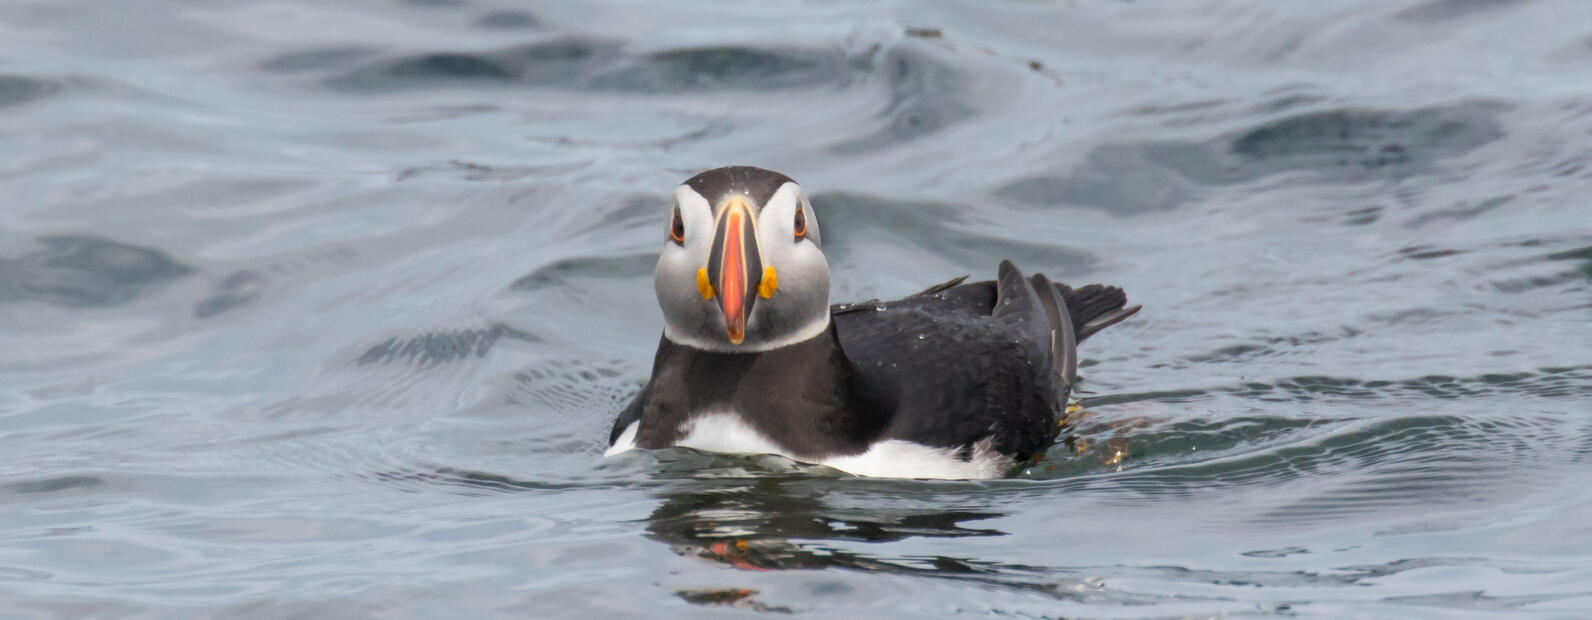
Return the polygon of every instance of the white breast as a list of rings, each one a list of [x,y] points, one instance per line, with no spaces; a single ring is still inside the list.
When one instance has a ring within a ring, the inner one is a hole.
[[[957,456],[961,449],[933,447],[902,440],[886,440],[872,444],[866,452],[858,455],[834,457],[823,460],[820,464],[856,475],[874,477],[938,479],[989,479],[1002,477],[1014,464],[1012,459],[993,450],[991,438],[974,444],[971,459],[963,460]]]
[[[605,457],[628,451],[635,448],[635,438],[639,428],[640,422],[639,420],[630,424],[604,453]]]
[[[771,439],[742,421],[739,415],[728,413],[712,413],[695,416],[683,426],[683,437],[675,445],[711,452],[730,454],[778,454],[793,458]]]
[[[709,452],[728,454],[774,454],[804,462],[813,462],[858,476],[929,479],[985,479],[1002,477],[1013,465],[1012,459],[993,450],[991,438],[974,445],[971,459],[965,461],[957,456],[961,449],[932,447],[901,440],[886,440],[874,444],[862,454],[809,460],[787,452],[772,439],[743,422],[739,416],[728,413],[711,413],[697,416],[683,426],[683,437],[676,445]],[[605,456],[632,449],[639,422],[625,429]]]

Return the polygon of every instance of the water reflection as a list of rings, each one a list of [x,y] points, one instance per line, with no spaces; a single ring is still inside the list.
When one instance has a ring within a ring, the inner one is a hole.
[[[849,512],[826,504],[823,485],[813,485],[810,480],[783,478],[752,478],[739,483],[701,487],[667,493],[648,519],[648,534],[681,555],[745,570],[775,570],[841,568],[920,575],[969,575],[999,572],[994,565],[969,559],[940,556],[884,559],[838,549],[833,543],[881,543],[921,537],[940,538],[1002,536],[1005,532],[968,523],[1004,516],[987,510],[922,510]]]
[[[679,448],[656,452],[661,470],[651,482],[663,484],[658,505],[647,518],[646,534],[680,555],[736,569],[760,571],[842,568],[887,573],[954,577],[993,576],[1008,570],[1030,571],[1034,568],[942,555],[889,557],[846,550],[853,543],[889,543],[918,538],[999,537],[1007,532],[978,523],[1007,515],[988,508],[978,493],[931,494],[916,481],[859,481],[824,468],[797,464],[774,457],[715,456]],[[383,472],[375,478],[390,483],[429,482],[464,488],[471,493],[534,492],[583,486],[524,479],[488,472],[442,468],[428,472]],[[926,507],[900,506],[882,508],[876,501],[892,492],[909,501],[897,503],[926,503]],[[871,485],[849,503],[850,482]]]

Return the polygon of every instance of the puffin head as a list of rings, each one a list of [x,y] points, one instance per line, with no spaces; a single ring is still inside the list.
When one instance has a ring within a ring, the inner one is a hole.
[[[823,333],[829,325],[829,271],[821,246],[818,221],[805,194],[794,180],[778,172],[747,166],[729,166],[700,173],[676,188],[667,218],[666,239],[656,267],[654,288],[665,318],[665,337],[679,344],[705,350],[725,352],[757,352],[801,342]]]

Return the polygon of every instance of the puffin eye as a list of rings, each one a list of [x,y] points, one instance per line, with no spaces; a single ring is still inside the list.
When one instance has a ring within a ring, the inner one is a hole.
[[[670,239],[677,244],[683,244],[684,240],[685,230],[684,224],[680,210],[677,206],[673,211],[670,232]]]
[[[804,211],[799,205],[794,216],[794,238],[798,241],[806,237],[807,232],[807,223]]]

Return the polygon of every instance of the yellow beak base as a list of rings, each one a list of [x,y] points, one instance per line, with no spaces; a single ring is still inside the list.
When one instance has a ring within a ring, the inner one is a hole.
[[[778,286],[777,273],[773,267],[769,266],[764,268],[761,280],[758,289],[759,296],[765,299],[771,298],[777,290]]]
[[[712,299],[715,294],[715,290],[709,278],[708,273],[706,268],[702,268],[698,270],[696,280],[699,294],[705,299]]]

